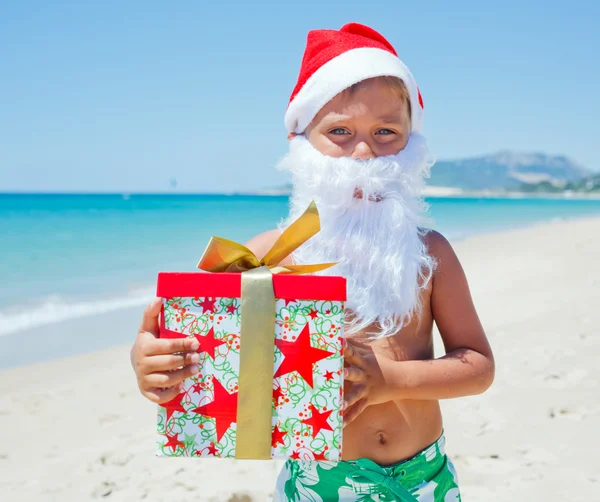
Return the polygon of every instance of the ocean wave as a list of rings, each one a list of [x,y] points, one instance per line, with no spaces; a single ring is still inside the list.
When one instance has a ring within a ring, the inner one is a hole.
[[[5,335],[32,328],[60,322],[67,320],[95,315],[131,307],[143,306],[155,298],[154,291],[150,288],[131,290],[129,295],[113,298],[105,298],[96,300],[76,301],[58,296],[51,296],[36,304],[29,304],[27,308],[5,310],[0,312],[0,336]]]

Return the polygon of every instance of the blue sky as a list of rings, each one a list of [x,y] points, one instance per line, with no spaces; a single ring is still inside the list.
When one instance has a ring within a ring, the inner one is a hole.
[[[600,88],[599,37],[600,1],[463,1],[391,2],[355,1],[329,2],[306,0],[300,2],[112,1],[25,1],[0,3],[0,191],[170,191],[169,180],[176,177],[179,191],[228,191],[277,185],[288,180],[272,168],[287,147],[282,117],[297,75],[308,29],[337,28],[350,21],[370,24],[392,42],[417,79],[425,100],[425,132],[437,157],[445,159],[484,154],[504,149],[563,154],[592,169],[600,170]]]

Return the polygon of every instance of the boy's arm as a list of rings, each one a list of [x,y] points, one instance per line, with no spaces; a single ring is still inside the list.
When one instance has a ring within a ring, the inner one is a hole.
[[[349,368],[347,379],[356,382],[362,396],[347,396],[348,408],[363,398],[365,406],[395,399],[414,399],[419,400],[452,398],[482,393],[490,386],[494,378],[494,358],[488,341],[475,309],[464,271],[449,242],[437,232],[430,232],[427,237],[429,250],[439,263],[432,280],[431,305],[433,317],[439,329],[447,354],[438,359],[422,361],[395,361],[376,355],[368,347],[348,342],[345,359],[355,368]]]
[[[458,397],[482,393],[492,384],[494,376],[494,360],[492,351],[476,311],[464,271],[451,245],[443,236],[436,232],[430,232],[428,242],[430,250],[438,262],[438,269],[434,272],[431,299],[432,313],[445,347],[446,355],[433,361],[407,361],[389,369],[385,378],[392,395],[408,399],[441,399]]]

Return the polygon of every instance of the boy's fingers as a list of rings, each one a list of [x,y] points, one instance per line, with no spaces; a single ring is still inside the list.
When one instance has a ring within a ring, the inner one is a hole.
[[[345,362],[350,363],[356,366],[362,366],[362,359],[350,343],[347,343],[344,354],[344,358]]]
[[[143,391],[142,394],[148,399],[157,404],[163,404],[175,398],[181,391],[178,386],[164,389],[158,388],[152,388],[147,391]]]
[[[198,373],[201,369],[196,365],[190,365],[175,371],[161,372],[151,373],[144,378],[144,383],[147,388],[163,388],[176,386],[181,383],[186,379]]]
[[[199,341],[195,338],[190,338],[186,337],[186,338],[159,339],[149,340],[146,347],[145,354],[149,356],[154,355],[163,355],[184,352],[197,351],[199,347]]]
[[[179,354],[156,355],[147,358],[145,364],[147,373],[152,373],[156,372],[173,370],[193,364],[197,364],[199,362],[200,356],[197,352],[186,352]]]
[[[347,393],[344,397],[344,410],[351,408],[354,404],[364,397],[365,389],[362,385],[353,385],[351,391]]]
[[[356,366],[350,366],[344,368],[344,379],[353,382],[360,382],[364,380],[364,371]]]
[[[343,417],[343,423],[344,427],[346,426],[359,416],[366,407],[366,400],[362,399],[353,406],[344,410]]]
[[[140,332],[147,332],[151,333],[155,336],[159,336],[159,323],[158,319],[162,308],[162,298],[156,298],[153,302],[148,305],[145,309],[140,327]]]

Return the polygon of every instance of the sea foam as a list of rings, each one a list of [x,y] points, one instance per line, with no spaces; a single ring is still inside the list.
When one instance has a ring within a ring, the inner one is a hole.
[[[150,287],[146,289],[138,289],[125,296],[92,300],[78,301],[59,296],[50,296],[37,303],[28,303],[26,308],[20,307],[13,307],[0,311],[0,336],[9,334],[24,330],[73,319],[105,313],[130,307],[142,306],[152,301],[155,297],[154,292]]]

